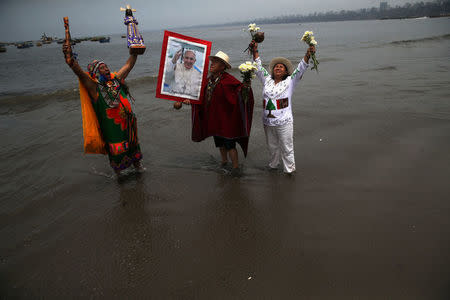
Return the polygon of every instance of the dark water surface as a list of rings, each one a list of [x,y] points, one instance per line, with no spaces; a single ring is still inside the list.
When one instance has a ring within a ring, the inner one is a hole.
[[[190,108],[174,111],[170,102],[154,98],[162,32],[147,33],[146,40],[150,48],[138,61],[129,81],[136,103],[140,141],[147,171],[141,175],[130,171],[121,182],[115,179],[105,156],[83,155],[80,109],[75,76],[66,68],[58,45],[21,50],[9,48],[0,61],[9,71],[0,73],[0,132],[2,137],[0,179],[0,299],[58,299],[62,298],[149,299],[447,299],[450,295],[450,166],[450,75],[450,18],[440,19],[265,25],[266,39],[259,48],[266,65],[273,56],[285,56],[297,63],[306,49],[295,39],[306,30],[313,29],[319,42],[320,74],[308,70],[294,94],[295,146],[298,173],[292,177],[266,170],[268,153],[260,117],[261,85],[255,81],[252,86],[257,97],[248,157],[244,160],[240,151],[243,176],[235,179],[218,166],[220,158],[211,138],[199,144],[190,141]],[[230,54],[234,67],[249,58],[242,53],[249,36],[236,27],[186,29],[179,32],[213,41],[213,51],[222,50]],[[82,43],[77,49],[83,66],[94,57],[101,57],[116,70],[126,59],[127,51],[119,37],[113,37],[110,45]]]

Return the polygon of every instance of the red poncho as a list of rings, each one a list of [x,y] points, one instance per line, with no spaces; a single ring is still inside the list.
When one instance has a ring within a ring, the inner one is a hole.
[[[209,104],[205,96],[206,92],[206,82],[203,90],[204,92],[201,96],[202,104],[192,105],[192,141],[199,142],[210,136],[217,136],[229,139],[235,139],[240,145],[246,157],[252,121],[252,117],[254,101],[251,87],[246,91],[243,84],[233,76],[225,72],[213,90]],[[243,100],[247,98],[247,102]],[[245,97],[246,92],[248,97]]]

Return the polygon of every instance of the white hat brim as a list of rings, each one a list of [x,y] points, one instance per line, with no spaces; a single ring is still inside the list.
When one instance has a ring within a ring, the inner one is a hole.
[[[211,56],[210,54],[209,59],[214,58],[216,58],[222,61],[225,65],[227,69],[231,69],[232,67],[230,64],[220,57],[212,55]]]
[[[275,65],[280,63],[286,66],[288,74],[289,75],[291,75],[292,74],[294,69],[292,63],[287,59],[283,57],[276,57],[272,59],[269,65],[269,67],[271,74],[273,73],[273,69]]]

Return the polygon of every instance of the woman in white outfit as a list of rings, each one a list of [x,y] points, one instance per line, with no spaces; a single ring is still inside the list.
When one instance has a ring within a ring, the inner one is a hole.
[[[263,66],[258,51],[258,44],[253,40],[249,46],[253,53],[253,58],[257,65],[257,76],[263,84],[263,122],[267,143],[269,148],[270,156],[269,167],[274,169],[277,168],[281,159],[284,173],[290,174],[296,170],[295,163],[293,137],[292,93],[308,67],[308,65],[311,53],[315,52],[315,46],[309,47],[304,57],[295,69],[287,58],[279,57],[274,58],[269,64],[270,75]]]

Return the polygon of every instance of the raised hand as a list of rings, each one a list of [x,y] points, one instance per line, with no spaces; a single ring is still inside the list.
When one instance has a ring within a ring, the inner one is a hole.
[[[65,57],[66,64],[72,67],[73,63],[74,63],[74,59],[72,53],[72,49],[70,44],[64,43],[62,47],[62,51]]]
[[[253,55],[253,59],[255,59],[259,57],[258,50],[258,43],[254,40],[252,40],[248,47],[250,53]]]
[[[174,64],[176,64],[177,61],[181,55],[182,49],[180,49],[180,51],[179,49],[173,57],[172,62]]]
[[[307,50],[307,55],[310,56],[312,55],[310,54],[315,54],[316,50],[314,45],[310,45],[308,49]]]

